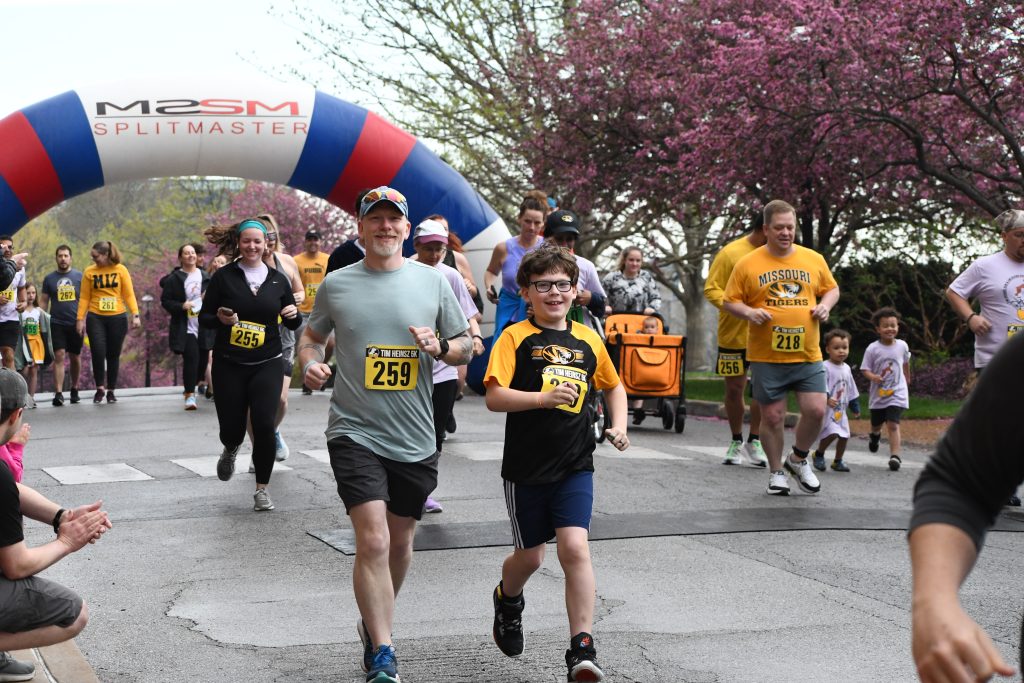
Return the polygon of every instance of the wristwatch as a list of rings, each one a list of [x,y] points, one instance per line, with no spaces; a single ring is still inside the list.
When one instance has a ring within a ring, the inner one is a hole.
[[[448,353],[450,347],[449,342],[446,338],[439,338],[440,353],[433,358],[436,360],[440,360],[444,355]]]

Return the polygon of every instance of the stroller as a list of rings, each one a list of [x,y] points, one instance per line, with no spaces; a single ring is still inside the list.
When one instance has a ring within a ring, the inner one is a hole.
[[[686,355],[686,336],[669,335],[661,317],[630,313],[613,313],[606,318],[604,328],[607,349],[615,365],[629,400],[645,399],[645,406],[638,408],[630,408],[630,415],[643,410],[645,414],[661,418],[665,430],[675,428],[676,433],[684,432],[686,416],[684,375]],[[643,322],[646,317],[655,317],[659,322],[659,334],[641,334]],[[656,399],[654,407],[648,407],[647,399]]]

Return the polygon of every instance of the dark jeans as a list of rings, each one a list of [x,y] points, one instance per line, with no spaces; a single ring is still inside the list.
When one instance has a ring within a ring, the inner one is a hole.
[[[97,387],[103,386],[111,390],[115,388],[117,384],[120,357],[124,340],[128,330],[128,319],[126,314],[106,316],[90,313],[86,317],[86,329],[90,347],[94,380]]]
[[[251,417],[253,445],[252,459],[255,467],[256,483],[261,484],[269,483],[274,464],[276,450],[274,421],[276,417],[282,386],[280,357],[255,365],[241,365],[222,358],[212,365],[212,378],[216,388],[215,401],[220,431],[219,435],[221,443],[230,449],[238,446],[245,440],[247,420]]]
[[[196,384],[204,379],[209,355],[208,351],[200,349],[197,337],[187,333],[183,355],[183,370],[182,379],[185,393],[194,393]]]
[[[441,452],[448,418],[452,414],[457,392],[457,380],[452,379],[434,385],[432,397],[433,403],[434,422],[437,452]]]

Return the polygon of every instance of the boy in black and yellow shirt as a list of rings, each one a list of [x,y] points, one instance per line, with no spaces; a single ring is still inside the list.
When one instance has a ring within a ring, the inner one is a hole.
[[[521,619],[525,603],[522,593],[527,580],[542,565],[546,541],[557,538],[558,557],[566,577],[566,598],[571,640],[566,655],[569,681],[602,681],[591,634],[595,597],[595,581],[589,553],[588,534],[593,502],[593,455],[595,443],[586,407],[587,393],[604,389],[613,426],[607,430],[609,441],[620,451],[628,447],[626,395],[600,337],[587,327],[565,320],[575,296],[579,271],[573,256],[565,249],[546,245],[523,257],[516,280],[532,307],[534,317],[507,327],[493,347],[485,377],[487,408],[507,413],[502,471],[506,501],[512,524],[514,550],[503,563],[502,578],[494,593],[495,616],[493,634],[496,643],[505,655],[517,657],[525,650]]]

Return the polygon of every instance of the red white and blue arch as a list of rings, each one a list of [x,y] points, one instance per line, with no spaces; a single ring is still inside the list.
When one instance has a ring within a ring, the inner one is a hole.
[[[303,85],[222,78],[134,81],[78,88],[22,109],[0,120],[0,232],[9,234],[62,201],[103,186],[127,180],[192,175],[229,176],[283,184],[315,195],[351,212],[359,189],[391,184],[408,196],[413,226],[430,213],[444,214],[462,239],[475,272],[480,278],[494,244],[510,236],[505,224],[467,181],[421,142],[370,111]]]

